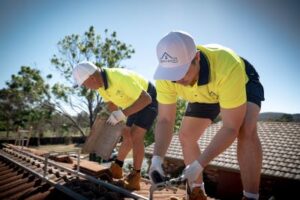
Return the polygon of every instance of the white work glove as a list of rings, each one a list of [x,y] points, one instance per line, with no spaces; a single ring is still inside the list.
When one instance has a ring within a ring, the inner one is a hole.
[[[160,156],[155,155],[152,157],[151,164],[149,171],[149,176],[151,183],[151,184],[155,184],[159,182],[160,181],[156,179],[159,179],[164,180],[165,177],[164,172],[162,168],[163,160]]]
[[[115,125],[121,121],[123,121],[126,117],[122,111],[123,110],[116,110],[118,111],[113,111],[110,115],[106,122],[107,123],[111,125]]]
[[[184,169],[183,174],[184,179],[187,179],[189,186],[191,187],[193,182],[195,182],[199,176],[203,171],[203,168],[197,160],[196,160],[193,162]]]

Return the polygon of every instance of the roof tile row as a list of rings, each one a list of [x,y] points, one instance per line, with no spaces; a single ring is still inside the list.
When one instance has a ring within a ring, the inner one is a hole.
[[[262,174],[272,176],[300,180],[300,123],[290,122],[258,122],[258,134],[260,138],[263,150],[263,159]],[[238,161],[237,163],[236,154],[237,142],[235,141],[228,149],[213,160],[209,165],[230,169],[239,170]],[[201,151],[207,146],[217,132],[221,127],[223,123],[219,122],[208,127],[204,134],[198,141]],[[165,158],[171,158],[181,160],[183,160],[183,156],[179,139],[177,135],[174,135]],[[146,148],[146,154],[152,155],[154,144],[153,144]]]

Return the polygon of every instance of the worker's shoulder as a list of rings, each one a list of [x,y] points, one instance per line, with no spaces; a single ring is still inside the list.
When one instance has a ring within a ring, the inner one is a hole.
[[[226,54],[224,55],[228,54],[233,55],[231,54],[236,54],[232,49],[219,44],[205,44],[203,45],[199,45],[198,44],[197,49],[207,54]]]
[[[207,44],[205,45],[198,45],[197,48],[198,50],[204,54],[205,54],[208,59],[210,64],[218,66],[220,65],[225,66],[230,65],[228,66],[240,65],[244,64],[240,61],[242,61],[240,57],[236,52],[229,48],[221,45],[219,44]]]

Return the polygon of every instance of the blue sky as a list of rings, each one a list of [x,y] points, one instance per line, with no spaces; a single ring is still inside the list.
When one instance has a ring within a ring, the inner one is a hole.
[[[298,60],[300,56],[299,46],[300,40],[299,12],[300,8],[298,1],[262,0],[205,0],[154,0],[150,1],[134,0],[100,0],[96,1],[66,0],[0,0],[0,88],[5,87],[5,81],[10,80],[11,75],[17,73],[21,65],[28,65],[39,69],[44,76],[51,72],[58,80],[55,69],[50,63],[50,59],[57,51],[57,42],[67,35],[75,33],[82,34],[93,24],[97,33],[102,34],[106,28],[110,31],[116,31],[120,40],[132,45],[136,52],[131,59],[123,62],[128,68],[136,71],[152,81],[152,76],[157,65],[156,52],[156,44],[165,34],[172,30],[184,30],[193,35],[197,44],[218,43],[231,48],[251,62],[260,74],[265,90],[266,101],[262,105],[262,112],[277,112],[300,113],[300,100],[299,79],[300,69]]]

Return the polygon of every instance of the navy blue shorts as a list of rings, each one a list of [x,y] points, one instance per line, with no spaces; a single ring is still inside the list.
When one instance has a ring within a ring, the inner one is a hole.
[[[148,130],[150,129],[157,115],[158,109],[158,103],[156,99],[156,90],[154,86],[149,82],[147,93],[151,96],[152,100],[151,104],[150,104],[138,112],[131,115],[127,118],[126,126],[131,127],[133,124],[140,127],[145,129]]]
[[[246,85],[246,88],[247,102],[251,102],[254,103],[260,107],[261,107],[261,101],[264,101],[264,90],[262,85],[259,80],[259,76],[255,69],[254,68],[248,61],[243,58],[242,59],[245,64],[246,73],[249,79]],[[202,118],[208,118],[212,121],[217,117],[220,111],[220,108],[219,103],[208,104],[206,103],[201,103],[195,102],[197,103],[189,103],[186,110],[185,115],[186,116]]]
[[[200,103],[196,102],[194,103],[188,103],[185,113],[185,116],[187,116],[199,118],[208,118],[212,121],[217,117],[220,111],[220,108],[219,103],[207,104],[209,103]]]
[[[246,73],[249,79],[246,85],[247,101],[250,102],[257,104],[260,108],[261,106],[261,101],[263,101],[265,100],[264,95],[264,89],[262,85],[259,80],[259,76],[255,69],[246,59],[242,58],[245,64]]]

